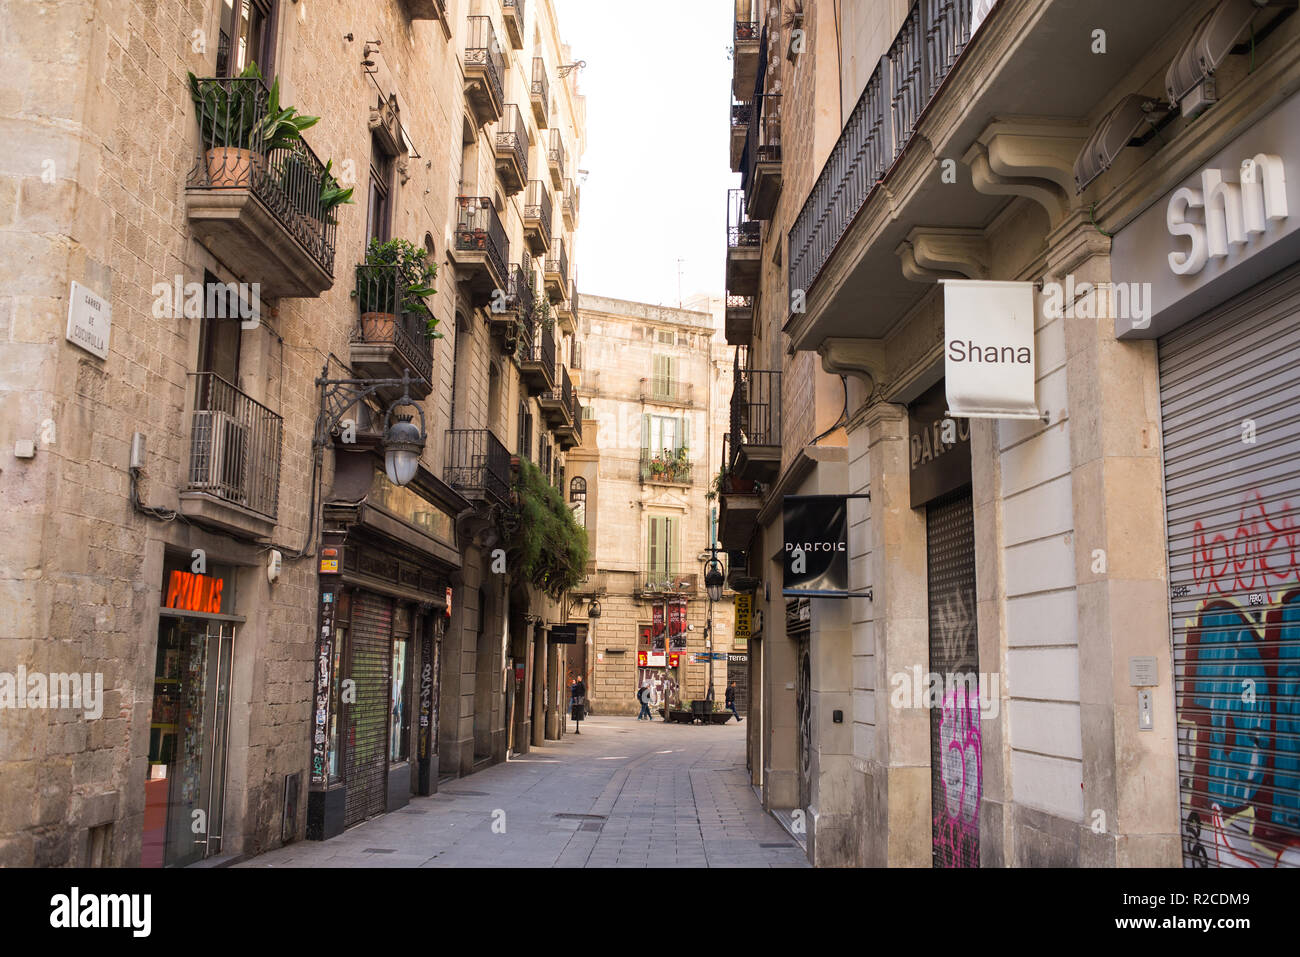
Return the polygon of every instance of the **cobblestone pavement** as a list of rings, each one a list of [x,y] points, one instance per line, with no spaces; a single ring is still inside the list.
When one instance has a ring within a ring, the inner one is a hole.
[[[552,867],[808,867],[803,851],[773,818],[763,811],[746,777],[744,725],[692,726],[638,721],[632,717],[592,717],[582,723],[582,731],[508,762],[445,784],[435,796],[413,798],[408,807],[373,819],[325,842],[302,841],[242,862],[243,867],[441,867],[523,866]]]

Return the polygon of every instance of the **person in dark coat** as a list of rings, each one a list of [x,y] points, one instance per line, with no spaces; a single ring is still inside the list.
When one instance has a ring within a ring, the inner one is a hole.
[[[726,706],[735,716],[738,723],[743,720],[736,709],[736,695],[735,682],[730,682],[725,693],[725,702]]]
[[[580,676],[573,683],[570,690],[571,700],[571,718],[579,727],[575,729],[575,733],[580,733],[580,724],[585,714],[585,684]]]

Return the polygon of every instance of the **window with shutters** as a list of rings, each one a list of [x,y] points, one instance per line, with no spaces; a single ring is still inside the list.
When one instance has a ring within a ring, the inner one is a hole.
[[[647,517],[646,538],[645,581],[650,590],[666,590],[680,564],[678,552],[678,535],[680,519],[670,516],[658,516],[652,515]]]
[[[689,450],[689,418],[650,414],[642,415],[641,462],[641,480],[687,483],[691,481]]]
[[[519,406],[518,421],[518,439],[517,454],[521,457],[532,461],[532,431],[533,419],[526,402],[521,402]]]
[[[653,360],[651,392],[653,398],[663,400],[675,400],[677,396],[677,357],[665,355],[653,355]]]

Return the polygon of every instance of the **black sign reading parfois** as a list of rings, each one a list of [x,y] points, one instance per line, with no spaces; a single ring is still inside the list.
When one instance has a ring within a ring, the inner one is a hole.
[[[847,597],[856,594],[849,591],[849,574],[847,532],[848,527],[847,496],[785,496],[784,501],[784,535],[783,550],[784,582],[782,594],[786,596]]]

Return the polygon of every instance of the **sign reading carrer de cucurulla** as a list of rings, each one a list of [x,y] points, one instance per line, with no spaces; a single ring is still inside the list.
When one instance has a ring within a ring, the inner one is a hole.
[[[1035,397],[1034,288],[1033,283],[966,280],[944,280],[945,334],[945,386],[949,415],[956,417],[1032,419],[1040,417]]]

